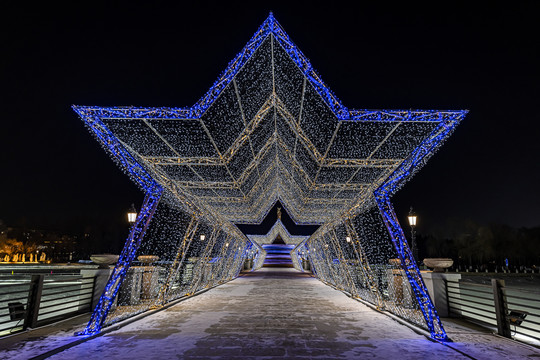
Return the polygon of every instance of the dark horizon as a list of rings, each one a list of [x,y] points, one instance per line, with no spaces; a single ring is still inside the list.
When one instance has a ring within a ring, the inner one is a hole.
[[[123,105],[188,107],[195,103],[209,88],[227,64],[242,48],[271,10],[299,48],[304,52],[323,79],[346,107],[361,109],[470,109],[467,117],[430,161],[392,199],[404,229],[409,206],[413,206],[419,217],[419,230],[427,234],[443,227],[452,219],[468,220],[481,224],[499,223],[518,228],[540,226],[540,193],[534,190],[540,181],[540,165],[533,155],[540,153],[540,122],[533,107],[540,94],[539,47],[536,38],[534,14],[538,13],[539,5],[533,2],[504,6],[491,3],[489,7],[465,4],[421,6],[401,5],[387,9],[373,5],[351,8],[343,6],[322,7],[300,2],[292,5],[273,4],[271,9],[263,6],[235,7],[217,3],[211,6],[177,4],[171,8],[154,4],[119,6],[71,4],[61,9],[51,5],[11,4],[5,7],[10,19],[2,23],[5,47],[1,77],[3,85],[4,117],[0,139],[3,148],[0,159],[4,171],[0,181],[0,217],[7,225],[62,230],[74,232],[84,229],[126,229],[125,213],[132,203],[140,206],[144,195],[107,156],[71,109],[71,105],[119,106]]]

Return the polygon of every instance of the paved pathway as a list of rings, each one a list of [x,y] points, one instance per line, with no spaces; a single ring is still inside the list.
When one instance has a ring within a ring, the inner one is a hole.
[[[286,358],[303,359],[410,359],[433,358],[456,359],[522,359],[528,357],[540,357],[540,350],[509,340],[461,326],[453,325],[448,329],[451,336],[459,340],[447,346],[429,340],[391,318],[372,309],[323,284],[314,278],[291,269],[265,268],[251,273],[100,337],[93,339],[52,356],[53,360],[76,359],[280,359]]]

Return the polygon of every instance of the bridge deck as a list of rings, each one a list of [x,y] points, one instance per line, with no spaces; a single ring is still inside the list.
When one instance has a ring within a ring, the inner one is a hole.
[[[372,309],[323,284],[314,278],[289,268],[264,268],[256,272],[249,273],[230,282],[106,334],[83,343],[52,356],[50,359],[178,359],[239,359],[318,358],[323,359],[390,358],[411,359],[415,358],[490,359],[500,358],[513,359],[540,356],[540,351],[530,346],[451,323],[447,327],[448,334],[456,341],[447,346],[429,340],[391,318]],[[24,346],[10,348],[0,352],[0,357],[23,359],[30,354]],[[43,346],[48,340],[44,336],[39,341]]]

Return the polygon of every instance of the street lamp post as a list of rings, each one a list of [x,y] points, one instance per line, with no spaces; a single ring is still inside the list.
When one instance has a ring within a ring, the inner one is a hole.
[[[127,214],[128,220],[129,223],[131,224],[135,223],[137,216],[137,211],[134,206],[134,204],[132,204]]]
[[[409,224],[411,228],[411,248],[413,255],[414,259],[418,264],[418,253],[416,241],[416,233],[415,228],[417,224],[417,217],[413,210],[412,205],[409,212],[408,217]]]

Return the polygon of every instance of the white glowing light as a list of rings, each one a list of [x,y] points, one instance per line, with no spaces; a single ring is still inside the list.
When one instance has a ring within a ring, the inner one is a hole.
[[[140,308],[115,312],[121,316],[137,313],[144,306],[158,305],[236,277],[246,256],[235,256],[233,248],[253,250],[255,270],[263,264],[265,253],[255,238],[248,238],[238,230],[236,223],[259,224],[278,199],[296,224],[322,225],[309,239],[283,238],[300,244],[293,250],[293,264],[299,268],[297,258],[306,250],[311,265],[320,279],[424,327],[429,320],[432,334],[444,334],[428,295],[415,297],[426,289],[414,266],[404,278],[389,262],[408,255],[406,251],[393,245],[402,229],[393,223],[391,205],[375,199],[376,191],[383,191],[385,196],[391,196],[419,169],[465,115],[464,111],[414,110],[348,110],[323,82],[305,57],[296,47],[271,15],[201,100],[191,108],[74,107],[114,159],[142,189],[145,183],[140,180],[146,176],[163,188],[163,197],[149,229],[144,251],[161,259],[157,296],[145,298]],[[214,276],[205,276],[207,265],[211,265]],[[127,215],[130,222],[136,222],[136,211]],[[394,283],[399,275],[402,282]]]

